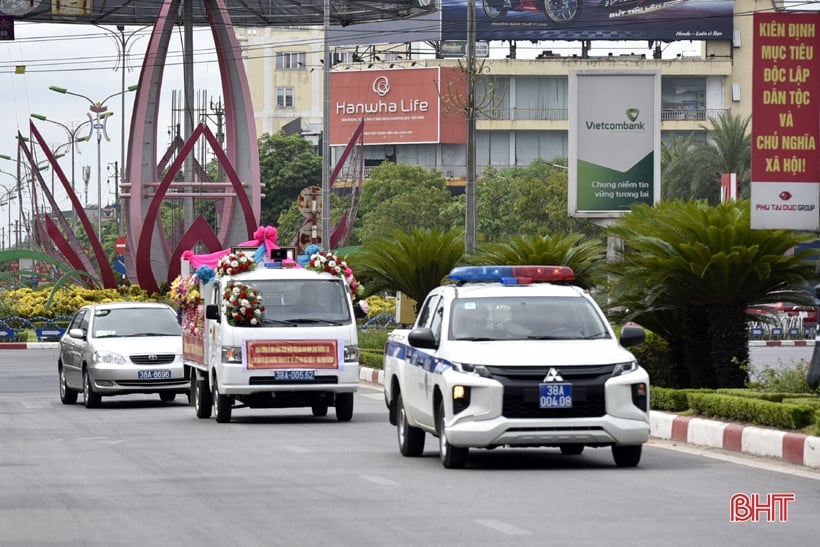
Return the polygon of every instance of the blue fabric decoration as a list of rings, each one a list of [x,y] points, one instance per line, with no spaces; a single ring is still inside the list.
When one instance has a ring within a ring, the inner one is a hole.
[[[256,251],[253,256],[253,259],[256,264],[264,264],[269,254],[267,251],[266,245],[263,242]]]
[[[305,254],[298,255],[296,259],[300,266],[306,267],[310,260],[310,258],[313,254],[320,253],[322,249],[318,244],[310,244],[305,249]]]
[[[195,273],[196,277],[205,285],[215,277],[215,270],[209,266],[200,266]]]

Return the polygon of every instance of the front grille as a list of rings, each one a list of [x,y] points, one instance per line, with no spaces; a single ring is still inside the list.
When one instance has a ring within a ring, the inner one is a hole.
[[[175,354],[143,354],[141,355],[131,355],[130,360],[135,364],[144,366],[163,365],[174,362],[175,358]]]
[[[580,365],[578,366],[552,367],[504,367],[490,366],[486,367],[492,378],[503,384],[504,390],[502,415],[508,418],[562,418],[599,417],[605,415],[606,407],[604,383],[612,374],[615,365]],[[539,387],[550,368],[555,368],[566,383],[572,383],[573,397],[573,408],[565,409],[543,409],[539,407]]]
[[[338,384],[338,376],[318,376],[313,379],[315,380],[277,380],[270,376],[253,376],[249,378],[249,385],[303,385],[326,384]]]

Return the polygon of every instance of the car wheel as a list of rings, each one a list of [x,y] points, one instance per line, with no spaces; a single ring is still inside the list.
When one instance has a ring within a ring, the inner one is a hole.
[[[164,402],[172,402],[176,398],[176,394],[177,393],[164,391],[165,392],[160,392],[159,396],[161,401]]]
[[[438,411],[438,431],[440,458],[443,466],[448,469],[457,468],[463,468],[466,464],[469,452],[469,447],[459,447],[453,446],[448,442],[446,432],[444,421],[444,402],[440,400]]]
[[[59,366],[58,370],[59,374],[59,383],[60,397],[62,404],[71,405],[77,402],[78,395],[77,391],[69,388],[67,384],[63,367]]]
[[[571,21],[580,16],[581,8],[579,0],[545,0],[545,4],[544,8],[546,16],[552,21],[558,23],[566,23]]]
[[[401,393],[399,392],[396,399],[397,411],[397,436],[400,453],[406,457],[417,457],[422,455],[424,449],[425,439],[425,432],[418,428],[409,425]]]
[[[352,419],[354,407],[354,393],[349,392],[347,393],[338,393],[335,398],[336,416],[338,421],[346,422]]]
[[[318,417],[323,417],[327,415],[328,411],[328,404],[324,402],[320,402],[318,403],[314,403],[311,408],[313,416]]]
[[[212,404],[210,388],[207,380],[203,378],[197,378],[194,384],[193,393],[194,405],[197,418],[204,419],[210,418],[212,413]]]
[[[572,444],[568,445],[561,445],[560,450],[563,455],[580,455],[584,450],[584,445],[576,444]]]
[[[642,445],[633,445],[625,446],[613,445],[611,449],[614,461],[618,467],[636,467],[640,462],[642,451]]]
[[[504,4],[504,0],[483,0],[483,10],[487,17],[491,19],[495,19],[504,16],[508,11]]]
[[[99,408],[101,404],[101,395],[94,391],[91,378],[86,367],[83,371],[83,390],[85,407],[90,409],[93,408]]]
[[[215,378],[212,388],[212,394],[214,414],[218,423],[226,423],[230,421],[232,408],[232,401],[230,396],[226,395],[220,394],[218,390],[218,383]]]

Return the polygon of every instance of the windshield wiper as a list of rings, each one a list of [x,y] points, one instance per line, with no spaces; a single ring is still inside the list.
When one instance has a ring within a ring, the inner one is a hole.
[[[342,325],[343,323],[336,321],[324,319],[310,318],[293,318],[288,320],[288,322],[302,324],[315,324],[319,323],[331,325],[336,326]]]
[[[497,339],[496,338],[486,337],[459,337],[455,339],[461,341],[497,341]]]
[[[602,331],[594,334],[584,336],[583,339],[604,338],[608,337],[608,333],[606,331]]]
[[[171,333],[149,332],[144,332],[140,333],[136,333],[126,336],[152,336],[150,337],[157,336],[178,336],[178,334]]]

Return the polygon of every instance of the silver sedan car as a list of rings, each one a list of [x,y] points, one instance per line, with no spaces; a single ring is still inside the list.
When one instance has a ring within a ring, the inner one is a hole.
[[[143,393],[158,393],[162,401],[173,401],[177,394],[188,394],[190,390],[190,378],[182,362],[182,335],[175,311],[165,303],[118,302],[88,305],[81,308],[73,318],[66,332],[61,339],[58,364],[60,399],[65,404],[75,404],[79,393],[83,392],[85,407],[90,408],[99,407],[103,396]]]

